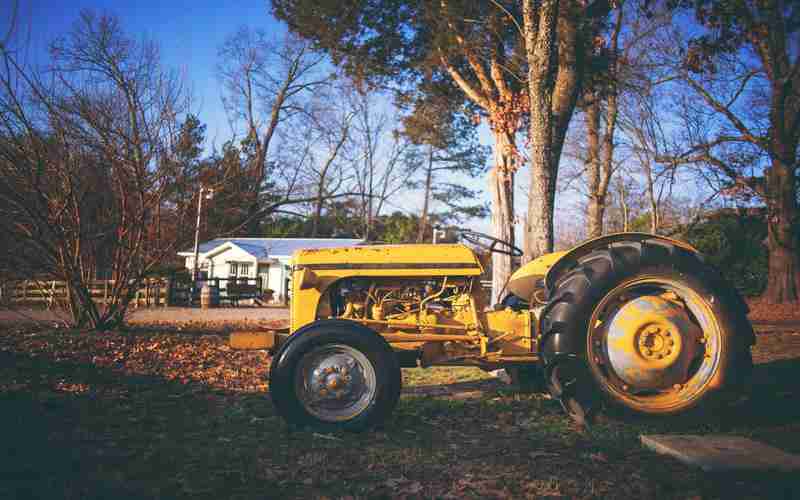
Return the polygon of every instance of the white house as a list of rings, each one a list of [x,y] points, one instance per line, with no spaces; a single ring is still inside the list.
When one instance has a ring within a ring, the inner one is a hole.
[[[328,248],[354,246],[363,243],[363,240],[334,238],[219,238],[200,244],[198,258],[201,279],[228,278],[261,278],[262,289],[270,289],[274,291],[274,301],[282,301],[288,296],[292,253],[297,250],[307,248]],[[185,260],[186,268],[191,271],[194,267],[194,250],[189,250],[177,253]],[[225,280],[219,286],[225,288]]]

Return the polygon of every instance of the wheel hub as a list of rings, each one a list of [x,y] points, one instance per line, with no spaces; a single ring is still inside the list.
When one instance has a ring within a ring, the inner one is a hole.
[[[311,382],[311,390],[316,396],[318,400],[330,399],[334,400],[339,399],[343,399],[358,393],[363,383],[354,367],[352,369],[346,364],[333,364],[335,365],[319,366],[313,372]],[[357,378],[352,377],[355,374]]]
[[[681,304],[658,296],[642,296],[629,301],[622,306],[607,319],[607,332],[605,348],[608,361],[618,377],[626,384],[636,389],[664,389],[686,382],[690,365],[697,353],[697,347],[702,336],[702,330],[692,322]]]
[[[335,421],[348,419],[364,410],[373,398],[376,390],[375,373],[366,357],[362,354],[349,346],[337,345],[324,348],[307,355],[299,376],[299,399],[310,412],[323,420]]]

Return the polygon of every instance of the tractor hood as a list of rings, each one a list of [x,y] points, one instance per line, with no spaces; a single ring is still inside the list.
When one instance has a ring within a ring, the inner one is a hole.
[[[370,274],[374,273],[400,275],[427,275],[476,276],[483,273],[483,268],[473,251],[461,244],[412,244],[408,245],[375,245],[319,249],[307,249],[296,251],[293,256],[293,263],[295,270],[307,269],[317,273],[351,271]]]

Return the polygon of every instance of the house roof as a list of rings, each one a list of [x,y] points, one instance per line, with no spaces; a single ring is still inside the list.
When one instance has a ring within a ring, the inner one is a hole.
[[[270,257],[289,257],[298,249],[313,249],[355,246],[364,243],[362,239],[333,238],[218,238],[199,244],[199,254],[206,254],[227,243],[232,243],[259,259]],[[189,249],[178,254],[189,256],[193,254],[193,249]]]

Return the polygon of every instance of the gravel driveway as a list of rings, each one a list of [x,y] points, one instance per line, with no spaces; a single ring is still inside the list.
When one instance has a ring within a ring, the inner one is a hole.
[[[228,323],[240,321],[264,321],[289,320],[289,308],[253,307],[221,308],[209,309],[172,307],[168,308],[158,307],[134,309],[129,318],[129,323],[214,322]],[[64,318],[55,311],[27,309],[13,310],[0,309],[0,323],[16,323],[49,322],[58,321]]]

